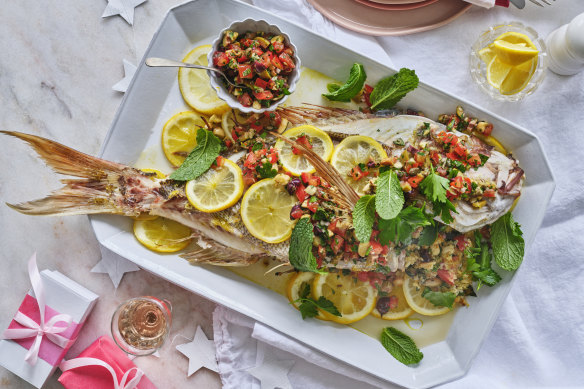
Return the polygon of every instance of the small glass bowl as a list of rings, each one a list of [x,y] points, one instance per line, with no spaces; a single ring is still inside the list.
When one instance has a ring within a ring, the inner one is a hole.
[[[496,100],[513,102],[518,101],[533,93],[543,81],[547,64],[547,57],[546,46],[543,39],[539,38],[538,34],[533,28],[526,26],[519,22],[512,21],[491,27],[487,30],[482,32],[471,48],[470,57],[470,69],[471,77],[486,94]],[[538,64],[531,78],[526,87],[517,93],[509,95],[504,95],[490,84],[487,79],[487,64],[482,61],[478,53],[483,48],[492,43],[497,37],[506,32],[516,32],[524,34],[529,37],[539,51],[538,58]]]
[[[295,64],[295,67],[289,76],[289,85],[288,92],[293,93],[300,76],[300,71],[301,63],[296,46],[290,40],[289,36],[281,30],[278,26],[270,24],[264,20],[260,20],[246,19],[247,20],[233,22],[230,26],[222,30],[220,34],[212,44],[212,48],[207,57],[208,61],[208,66],[213,67],[213,55],[218,49],[223,39],[224,31],[229,30],[237,32],[241,34],[250,31],[261,31],[277,35],[282,35],[286,44],[290,46],[294,51],[293,59]],[[277,106],[285,102],[289,95],[285,96],[276,102],[272,103],[270,107],[264,107],[260,109],[256,109],[252,107],[246,107],[241,104],[234,95],[228,92],[223,77],[215,72],[207,71],[212,86],[217,92],[218,97],[225,101],[230,107],[246,113],[259,113],[276,110]]]

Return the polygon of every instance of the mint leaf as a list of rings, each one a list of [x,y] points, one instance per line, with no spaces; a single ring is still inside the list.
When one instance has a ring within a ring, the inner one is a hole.
[[[421,295],[429,301],[436,306],[440,306],[445,307],[452,308],[455,300],[456,296],[453,292],[435,292],[430,289],[427,286]]]
[[[316,259],[312,253],[312,248],[314,236],[312,224],[308,218],[301,218],[296,224],[294,228],[290,239],[289,256],[290,264],[296,269],[300,271],[306,271],[323,273],[317,269],[317,264]]]
[[[409,92],[417,88],[419,80],[413,69],[401,68],[398,73],[380,80],[375,87],[370,95],[371,109],[375,110],[384,109],[391,109]]]
[[[358,200],[353,211],[353,224],[355,231],[355,235],[360,242],[369,242],[375,218],[375,195],[365,195]]]
[[[315,300],[310,297],[310,284],[307,282],[305,282],[301,285],[300,298],[294,301],[293,303],[301,303],[298,307],[301,313],[303,319],[318,316],[318,308],[325,311],[337,316],[342,316],[334,304],[329,300],[322,296],[320,296],[318,300]]]
[[[387,327],[383,329],[381,336],[381,342],[385,349],[395,358],[400,362],[406,365],[409,365],[419,363],[423,357],[423,353],[418,348],[415,343],[410,337],[398,330],[392,327]]]
[[[330,92],[322,95],[332,101],[349,101],[361,91],[364,85],[366,78],[366,74],[363,65],[356,63],[354,63],[350,71],[349,78],[345,83],[345,84],[336,89],[329,84],[327,87]]]
[[[214,135],[210,130],[198,129],[196,136],[197,144],[178,169],[171,174],[169,178],[179,181],[186,181],[195,179],[207,171],[219,155],[222,145],[221,140]]]
[[[491,229],[491,242],[496,263],[502,268],[509,271],[516,270],[520,265],[524,256],[525,245],[522,232],[519,224],[515,222],[510,212],[508,212],[492,224]]]
[[[384,219],[391,219],[396,217],[401,211],[405,201],[399,179],[394,171],[390,170],[383,173],[378,177],[376,185],[377,186],[375,198],[375,204],[376,210],[380,217]]]
[[[278,172],[276,169],[273,169],[273,165],[269,162],[266,162],[256,168],[256,172],[259,174],[262,179],[267,178],[272,178],[276,176]]]
[[[322,296],[320,296],[318,300],[315,302],[318,307],[319,308],[336,316],[342,316],[342,315],[338,310],[334,304],[334,303]]]
[[[437,237],[438,227],[434,225],[430,225],[426,227],[422,230],[422,231],[419,238],[418,243],[421,246],[429,246],[433,244]]]
[[[379,237],[379,242],[383,245],[387,245],[391,241],[395,243],[401,242],[406,243],[411,237],[411,235],[415,228],[422,226],[431,225],[422,209],[413,206],[409,206],[401,211],[395,218],[389,220],[385,219],[380,219],[378,224],[380,232]]]
[[[309,299],[307,299],[303,301],[302,302],[298,307],[301,313],[303,319],[314,317],[318,316],[318,310],[313,300]]]
[[[331,93],[337,91],[339,88],[340,90],[341,85],[336,83],[331,83],[327,84],[327,89],[329,93]]]

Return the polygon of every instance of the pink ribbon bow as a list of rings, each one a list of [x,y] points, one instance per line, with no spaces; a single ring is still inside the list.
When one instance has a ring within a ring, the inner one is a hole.
[[[36,262],[36,252],[30,259],[28,263],[28,268],[30,280],[39,309],[40,317],[40,323],[36,323],[33,319],[18,311],[13,320],[27,328],[5,330],[3,334],[3,339],[23,339],[35,337],[33,344],[25,356],[25,361],[32,365],[36,364],[43,336],[45,336],[52,342],[62,348],[67,347],[70,340],[58,334],[67,330],[73,321],[72,317],[66,314],[59,314],[52,317],[49,321],[45,323],[45,292]],[[66,326],[57,326],[56,323],[64,322]]]
[[[81,357],[62,362],[59,367],[63,372],[80,367],[89,366],[100,366],[106,368],[112,376],[114,385],[114,389],[135,389],[144,374],[144,372],[138,368],[134,367],[126,371],[119,384],[116,373],[112,366],[100,359],[87,357]],[[132,371],[136,372],[134,377],[128,381],[130,374]]]

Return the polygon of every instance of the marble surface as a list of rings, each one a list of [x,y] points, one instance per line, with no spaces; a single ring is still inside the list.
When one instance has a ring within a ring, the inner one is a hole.
[[[168,8],[184,1],[180,0],[150,0],[135,9],[134,27],[118,16],[101,18],[107,4],[105,0],[65,2],[54,0],[39,2],[27,1],[1,2],[0,25],[0,86],[0,129],[26,132],[47,137],[72,146],[86,153],[96,155],[123,96],[111,88],[124,77],[123,58],[135,64],[140,59]],[[21,141],[3,136],[0,140],[0,160],[3,167],[0,171],[0,264],[0,328],[6,328],[30,285],[25,264],[33,251],[37,251],[39,268],[56,269],[100,295],[100,299],[69,355],[75,356],[99,336],[108,333],[112,313],[117,305],[128,298],[143,295],[152,295],[170,299],[173,305],[173,327],[168,341],[161,350],[159,359],[153,356],[137,358],[134,362],[145,371],[152,382],[161,388],[199,387],[212,389],[221,387],[220,377],[215,373],[203,368],[187,379],[188,359],[175,349],[176,345],[188,342],[193,338],[197,325],[201,325],[207,337],[212,338],[212,314],[215,304],[142,270],[125,275],[117,291],[107,275],[89,272],[100,259],[100,250],[86,216],[58,217],[34,217],[22,215],[3,205],[41,197],[60,186],[57,175],[50,171]],[[29,384],[0,367],[0,388],[31,388]],[[57,372],[46,384],[46,388],[61,388]]]

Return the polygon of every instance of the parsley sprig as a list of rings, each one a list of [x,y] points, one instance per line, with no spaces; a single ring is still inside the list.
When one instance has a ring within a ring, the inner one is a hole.
[[[434,215],[439,216],[446,225],[454,221],[450,211],[457,212],[454,206],[446,196],[447,189],[449,188],[449,180],[435,173],[432,166],[431,173],[420,183],[420,187],[424,195],[432,202],[433,206]]]

